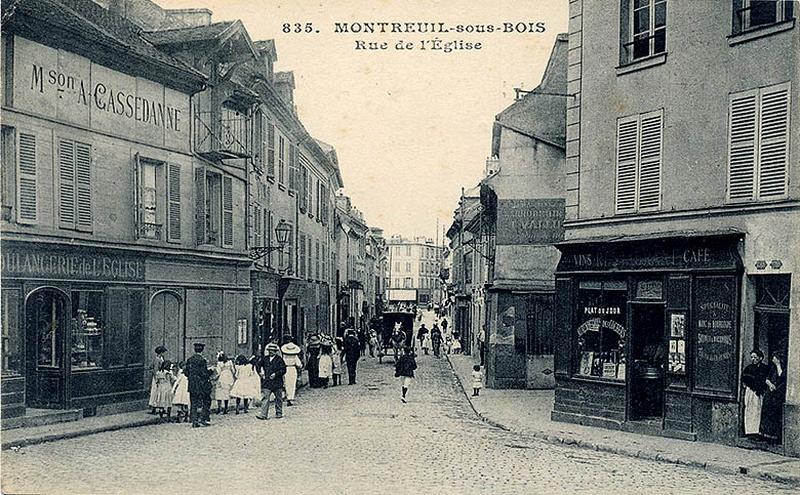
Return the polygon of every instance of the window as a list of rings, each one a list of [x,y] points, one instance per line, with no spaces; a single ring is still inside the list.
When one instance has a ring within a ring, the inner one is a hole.
[[[229,107],[227,104],[222,106],[220,117],[221,139],[221,144],[224,149],[229,150],[235,153],[246,156],[251,154],[250,146],[249,135],[250,120],[246,112],[242,112],[236,109]]]
[[[298,276],[301,278],[305,278],[306,274],[306,237],[304,233],[300,232],[298,233],[299,241],[299,248],[298,271]]]
[[[181,198],[180,165],[171,163],[167,164],[141,157],[137,153],[135,167],[136,189],[136,236],[140,238],[161,240],[163,236],[163,226],[166,222],[166,240],[173,241],[179,241],[181,237]]]
[[[298,175],[299,175],[297,159],[297,147],[293,144],[289,144],[289,164],[288,162],[289,169],[289,183],[288,187],[290,191],[298,192],[299,187],[298,183],[299,179]]]
[[[36,135],[21,131],[15,135],[14,127],[3,126],[2,135],[2,160],[12,167],[16,162],[16,169],[12,171],[4,167],[3,174],[3,195],[9,197],[3,201],[3,205],[13,207],[16,212],[16,222],[22,224],[36,224],[38,219],[37,166],[37,144]],[[10,213],[5,217],[10,219]]]
[[[788,144],[789,139],[790,83],[778,85],[731,94],[729,98],[729,113],[728,200],[732,202],[754,200],[767,200],[784,198],[787,192]]]
[[[661,209],[661,178],[663,139],[663,110],[617,119],[616,194],[616,213],[620,214],[644,211],[655,211]]]
[[[286,166],[285,161],[286,147],[284,137],[280,135],[279,139],[278,160],[278,180],[279,184],[284,185],[286,178]]]
[[[58,143],[58,168],[59,226],[64,229],[92,232],[92,207],[91,174],[92,150],[90,145],[70,140],[60,139]]]
[[[287,237],[287,247],[286,262],[285,267],[287,271],[287,274],[292,274],[294,270],[295,262],[295,242],[294,229],[292,228],[289,233]]]
[[[411,267],[411,263],[406,261],[405,268],[406,273],[411,273],[412,269]]]
[[[404,288],[413,288],[413,280],[411,277],[408,277],[404,278]]]
[[[266,124],[267,132],[266,139],[267,167],[267,175],[270,179],[275,177],[275,126],[272,122]]]
[[[71,331],[72,338],[71,353],[71,363],[72,369],[94,368],[102,367],[105,324],[103,306],[104,300],[102,291],[72,291],[72,308]]]
[[[588,280],[579,282],[577,298],[576,332],[577,344],[576,374],[620,380],[625,380],[625,358],[627,286],[625,281],[602,281]]]
[[[733,0],[732,4],[733,8],[733,34],[736,34],[792,19],[794,17],[793,6],[795,2],[787,0]]]
[[[411,246],[406,246],[406,256],[411,256],[412,254],[412,250]]]
[[[2,293],[2,314],[0,314],[0,318],[2,325],[2,374],[19,374],[23,372],[23,342],[25,337],[20,328],[20,317],[21,291],[16,289],[3,288]]]
[[[311,280],[314,276],[313,267],[313,240],[310,234],[307,238],[307,247],[306,251],[307,261],[307,279]]]
[[[620,61],[622,65],[665,52],[666,48],[666,26],[667,4],[666,0],[623,0],[621,12],[622,16],[621,22],[622,46]]]
[[[203,167],[195,170],[196,206],[196,235],[198,244],[210,244],[225,247],[233,247],[233,179],[214,172],[206,171]]]

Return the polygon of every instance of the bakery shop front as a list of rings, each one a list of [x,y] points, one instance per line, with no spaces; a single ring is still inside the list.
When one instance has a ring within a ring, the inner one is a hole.
[[[694,440],[734,443],[738,432],[739,298],[743,269],[739,253],[744,234],[726,231],[699,235],[647,236],[571,240],[556,244],[562,254],[556,273],[556,301],[558,318],[556,332],[556,391],[552,418],[556,420]]]

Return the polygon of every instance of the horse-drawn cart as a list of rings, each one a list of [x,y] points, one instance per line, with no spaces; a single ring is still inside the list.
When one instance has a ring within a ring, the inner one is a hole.
[[[415,317],[413,312],[384,312],[381,317],[381,325],[379,335],[379,340],[380,346],[378,350],[379,362],[382,362],[383,357],[391,354],[397,362],[397,357],[402,354],[404,346],[412,347],[413,341],[413,332]],[[393,338],[396,328],[404,333],[403,339]]]

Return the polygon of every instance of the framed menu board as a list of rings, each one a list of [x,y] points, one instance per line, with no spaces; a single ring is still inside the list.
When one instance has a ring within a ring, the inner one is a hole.
[[[736,376],[738,323],[736,317],[736,279],[732,276],[700,276],[695,278],[695,284],[692,325],[694,352],[693,380],[695,390],[727,395],[734,395]]]

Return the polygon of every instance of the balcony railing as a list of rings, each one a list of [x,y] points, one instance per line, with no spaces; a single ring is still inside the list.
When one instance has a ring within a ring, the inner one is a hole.
[[[195,151],[212,159],[231,159],[246,158],[251,157],[250,118],[243,114],[233,117],[222,118],[217,112],[202,112],[198,111],[195,115]],[[212,121],[215,117],[220,119],[218,129],[215,133]]]
[[[142,223],[139,230],[139,237],[145,239],[161,240],[163,228],[162,224],[150,223]]]

